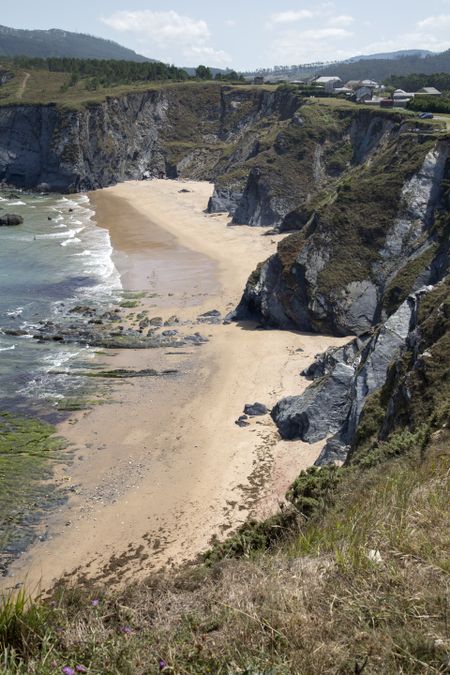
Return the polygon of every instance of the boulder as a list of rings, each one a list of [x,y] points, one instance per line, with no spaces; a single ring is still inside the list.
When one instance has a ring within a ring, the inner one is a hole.
[[[217,324],[221,322],[221,314],[218,310],[214,309],[206,312],[198,316],[197,319],[199,323]]]
[[[148,321],[147,325],[154,326],[158,326],[158,327],[163,325],[163,318],[161,317],[154,317],[149,320]]]
[[[241,415],[235,422],[236,425],[243,428],[249,426],[248,418],[247,415]]]
[[[245,404],[244,411],[245,415],[252,416],[261,416],[266,415],[269,411],[265,405],[261,403],[256,402],[252,404]]]
[[[351,406],[351,386],[354,376],[355,370],[353,366],[342,363],[338,363],[329,376],[314,383],[301,396],[290,396],[283,399],[273,408],[271,415],[278,427],[281,436],[285,439],[298,439],[312,443],[320,440],[339,429]]]
[[[24,222],[23,218],[19,215],[15,214],[10,214],[8,213],[1,216],[0,217],[0,226],[14,226],[22,224]]]

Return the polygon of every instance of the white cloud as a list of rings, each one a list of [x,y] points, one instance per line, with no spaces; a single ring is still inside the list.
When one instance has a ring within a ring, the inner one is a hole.
[[[271,53],[276,63],[311,63],[317,61],[322,61],[344,59],[350,56],[353,52],[347,48],[345,40],[351,37],[352,33],[342,28],[336,27],[326,27],[301,31],[292,30],[285,31],[274,40],[271,45]],[[344,46],[341,45],[344,40]]]
[[[446,36],[440,37],[435,34],[417,31],[409,33],[399,34],[394,38],[390,39],[383,39],[369,44],[365,44],[364,49],[365,54],[381,52],[387,52],[410,49],[423,49],[437,52],[441,52],[450,48],[450,40]]]
[[[202,20],[196,20],[189,17],[180,15],[176,12],[171,10],[162,12],[147,10],[142,11],[117,11],[109,17],[102,18],[103,22],[114,29],[123,32],[144,33],[156,41],[163,44],[174,39],[190,40],[195,39],[206,40],[211,36],[206,22]]]
[[[334,26],[348,26],[354,23],[355,20],[353,16],[347,15],[340,15],[332,17],[328,20],[328,24]]]
[[[226,52],[222,50],[216,50],[211,47],[203,46],[205,47],[196,47],[191,47],[191,52],[192,56],[197,56],[198,60],[202,60],[206,63],[212,65],[225,65],[231,63],[231,59],[230,55]]]
[[[430,16],[421,21],[417,24],[419,29],[428,29],[435,30],[444,29],[450,27],[450,15],[441,15],[437,16]]]
[[[229,27],[234,27],[238,24],[237,23],[235,20],[229,19],[225,21],[225,25]]]
[[[277,24],[293,23],[299,21],[306,19],[310,19],[314,17],[314,13],[309,10],[291,10],[271,14],[268,21]]]
[[[221,66],[231,62],[231,58],[224,50],[215,50],[211,44],[211,34],[207,23],[203,20],[181,15],[172,10],[162,11],[143,10],[139,11],[124,11],[115,12],[107,17],[102,17],[102,22],[118,32],[133,34],[140,44],[145,45],[145,53],[154,58],[158,58],[164,61],[173,61],[173,57],[167,55],[175,53],[181,54],[177,59],[182,58],[193,62],[199,58],[208,59],[208,65]]]

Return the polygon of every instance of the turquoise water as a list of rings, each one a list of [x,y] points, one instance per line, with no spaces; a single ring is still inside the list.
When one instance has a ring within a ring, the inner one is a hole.
[[[40,343],[31,337],[34,327],[39,321],[60,320],[76,304],[109,305],[120,290],[120,279],[111,259],[112,252],[108,232],[96,226],[93,211],[87,196],[31,195],[18,192],[0,191],[0,213],[17,213],[25,219],[21,226],[0,228],[0,410],[25,410],[32,413],[45,414],[55,409],[59,400],[69,392],[73,396],[81,385],[78,378],[70,376],[70,371],[95,357],[89,348],[55,343]],[[27,335],[23,337],[5,335],[1,330],[5,328],[27,330]]]

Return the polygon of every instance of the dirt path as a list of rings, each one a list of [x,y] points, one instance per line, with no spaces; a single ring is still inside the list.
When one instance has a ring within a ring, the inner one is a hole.
[[[29,79],[30,77],[30,73],[26,72],[25,71],[23,79],[17,91],[16,96],[17,99],[20,100],[22,99]]]

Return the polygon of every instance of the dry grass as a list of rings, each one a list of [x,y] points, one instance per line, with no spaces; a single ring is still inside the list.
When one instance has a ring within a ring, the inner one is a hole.
[[[25,70],[14,67],[15,77],[0,88],[0,106],[22,104],[49,104],[53,103],[69,109],[76,109],[90,104],[103,102],[109,96],[117,97],[130,93],[158,90],[162,88],[193,87],[200,91],[206,86],[223,87],[223,82],[202,82],[194,81],[172,82],[166,81],[156,82],[138,82],[130,84],[119,84],[106,87],[100,86],[94,91],[88,89],[87,84],[91,78],[82,79],[73,86],[67,87],[70,80],[70,73],[33,69]],[[257,90],[252,85],[236,85],[241,90]],[[264,86],[265,90],[272,91],[276,87]],[[24,88],[23,86],[25,74],[29,74]]]

